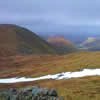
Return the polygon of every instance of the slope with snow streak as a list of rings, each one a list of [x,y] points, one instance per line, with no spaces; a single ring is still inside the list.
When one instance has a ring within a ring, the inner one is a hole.
[[[83,69],[82,71],[72,72],[65,72],[53,75],[48,75],[40,77],[34,78],[24,78],[26,77],[18,78],[12,78],[0,79],[0,83],[13,83],[24,82],[28,82],[42,80],[49,79],[53,79],[57,80],[66,79],[76,78],[88,76],[100,76],[100,69]]]

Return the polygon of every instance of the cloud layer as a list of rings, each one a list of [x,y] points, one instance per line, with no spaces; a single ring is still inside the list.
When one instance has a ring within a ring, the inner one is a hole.
[[[93,27],[94,25],[94,28],[100,26],[100,0],[1,0],[0,3],[0,24],[5,23],[9,23],[21,25],[29,28],[37,32],[44,31],[42,32],[53,31],[64,31],[69,30],[65,28],[69,26],[84,26]]]

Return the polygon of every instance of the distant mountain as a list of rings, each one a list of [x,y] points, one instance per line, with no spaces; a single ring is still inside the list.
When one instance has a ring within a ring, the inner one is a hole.
[[[1,24],[0,27],[0,56],[16,55],[17,54],[56,54],[56,50],[44,40],[42,39],[34,33],[29,30],[22,27],[16,26],[17,25],[5,24]]]
[[[49,42],[47,43],[49,43],[56,48],[56,50],[60,53],[66,53],[64,54],[68,53],[77,51],[77,50],[73,43],[70,41],[61,36],[56,37],[58,36],[54,37],[49,37],[47,41]]]
[[[82,43],[84,41],[89,37],[100,37],[100,34],[98,33],[94,33],[96,32],[92,33],[88,32],[89,31],[81,32],[77,32],[73,31],[75,32],[70,33],[72,32],[54,32],[44,33],[46,32],[42,33],[40,31],[41,35],[40,33],[39,35],[46,40],[50,37],[55,37],[55,36],[59,37],[63,36],[64,38],[69,40],[76,45],[78,45]],[[80,28],[79,27],[79,29],[80,29]],[[73,30],[73,29],[72,28],[72,30]]]
[[[87,37],[89,38],[82,43],[81,44],[80,46],[84,49],[84,48],[91,51],[100,51],[100,38],[98,37]]]

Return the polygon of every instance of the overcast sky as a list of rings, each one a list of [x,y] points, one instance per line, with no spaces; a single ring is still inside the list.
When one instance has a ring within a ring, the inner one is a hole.
[[[22,26],[26,27],[36,32],[62,32],[71,31],[72,29],[76,30],[75,29],[90,31],[91,29],[92,31],[99,30],[100,24],[100,0],[0,0],[0,24],[4,23],[21,25]]]

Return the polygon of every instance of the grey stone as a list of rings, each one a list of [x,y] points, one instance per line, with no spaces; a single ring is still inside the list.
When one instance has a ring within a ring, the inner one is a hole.
[[[55,89],[51,89],[51,91],[50,89],[48,95],[51,96],[57,97],[58,95]]]

